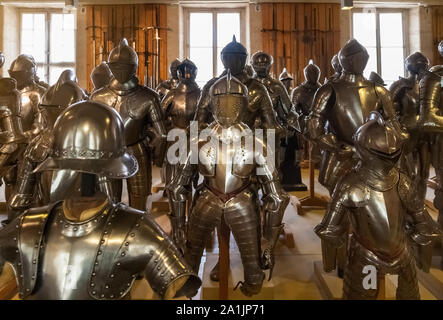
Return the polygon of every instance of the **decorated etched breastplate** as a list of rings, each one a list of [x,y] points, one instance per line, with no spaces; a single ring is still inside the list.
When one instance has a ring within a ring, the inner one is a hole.
[[[365,82],[360,86],[356,84],[344,81],[338,81],[336,82],[331,82],[335,93],[335,104],[332,108],[328,116],[329,123],[329,127],[333,133],[337,136],[338,140],[353,145],[353,141],[352,136],[363,123],[371,111],[376,111],[378,107],[377,103],[379,99],[376,93],[374,85],[369,82]]]

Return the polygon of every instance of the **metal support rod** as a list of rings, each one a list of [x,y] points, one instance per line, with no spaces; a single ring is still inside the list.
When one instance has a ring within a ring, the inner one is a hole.
[[[228,300],[228,282],[230,266],[229,248],[230,244],[230,230],[225,221],[224,215],[222,215],[221,220],[221,224],[219,230],[220,233],[218,237],[219,241],[219,300]]]

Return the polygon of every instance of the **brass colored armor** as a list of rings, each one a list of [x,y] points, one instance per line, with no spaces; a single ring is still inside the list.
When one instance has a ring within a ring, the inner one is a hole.
[[[339,79],[330,81],[318,89],[315,95],[311,112],[306,123],[310,138],[319,146],[323,153],[319,176],[319,182],[323,185],[332,193],[339,178],[348,172],[355,164],[354,149],[352,137],[356,131],[363,123],[371,111],[382,111],[384,117],[390,121],[400,130],[399,125],[397,121],[389,92],[383,87],[365,79],[362,74],[369,57],[365,48],[353,38],[342,48],[339,54],[340,63],[343,68],[343,72]],[[324,127],[328,122],[328,128]]]
[[[169,91],[176,87],[179,81],[177,69],[180,64],[181,63],[179,59],[175,59],[171,64],[169,68],[170,73],[171,77],[168,79],[160,83],[157,87],[155,91],[159,94],[160,100],[161,100],[166,96]]]
[[[408,237],[420,247],[432,246],[432,242],[438,237],[440,231],[427,212],[422,202],[418,200],[410,179],[395,167],[400,157],[403,145],[406,141],[404,135],[390,123],[385,121],[378,112],[372,112],[369,116],[369,120],[358,129],[354,136],[354,143],[359,159],[358,165],[343,178],[335,190],[328,210],[322,221],[315,229],[316,234],[322,239],[323,247],[324,270],[329,272],[335,268],[335,250],[347,241],[349,224],[353,226],[348,261],[344,276],[343,299],[376,299],[379,287],[377,283],[377,289],[364,289],[365,266],[372,265],[377,269],[377,282],[383,274],[398,274],[397,299],[419,299],[418,284],[413,256],[408,243]],[[421,260],[421,265],[429,265],[431,256],[427,256],[427,261]],[[410,225],[407,232],[407,221]]]
[[[93,91],[109,85],[110,82],[112,77],[112,74],[107,63],[103,61],[92,70],[91,75],[90,75],[93,86],[94,86]]]
[[[31,139],[38,135],[40,131],[44,129],[39,120],[41,116],[39,112],[38,106],[46,89],[38,84],[35,80],[37,67],[32,56],[21,54],[12,63],[9,72],[10,76],[17,81],[17,87],[20,93],[22,125],[26,136]]]
[[[429,61],[424,55],[419,52],[415,52],[405,59],[405,66],[410,74],[409,78],[400,78],[391,85],[389,89],[391,93],[398,119],[401,125],[405,127],[410,137],[404,149],[403,155],[401,159],[400,166],[404,171],[408,172],[409,176],[413,179],[417,187],[417,191],[420,195],[420,199],[425,199],[431,159],[430,154],[432,146],[431,145],[430,136],[422,133],[418,127],[418,116],[420,112],[419,89],[419,82],[428,71],[429,65]]]
[[[118,46],[112,50],[109,56],[109,66],[114,76],[109,85],[93,92],[90,96],[90,100],[102,103],[116,109],[122,118],[125,126],[125,138],[127,146],[132,150],[137,157],[137,161],[146,165],[140,166],[139,171],[128,182],[128,192],[130,199],[130,206],[140,210],[146,210],[147,199],[151,192],[152,181],[151,176],[151,158],[156,165],[161,167],[164,157],[164,144],[166,140],[166,131],[163,121],[163,116],[158,95],[152,90],[144,86],[139,85],[136,73],[138,62],[137,54],[127,43],[126,39],[123,39]]]
[[[193,157],[192,152],[176,177],[168,186],[172,211],[171,220],[174,242],[184,250],[186,259],[196,271],[199,267],[201,258],[206,242],[214,229],[224,219],[231,230],[238,245],[243,263],[245,280],[241,287],[242,292],[249,296],[256,294],[261,290],[264,275],[262,268],[273,268],[273,249],[281,231],[283,214],[289,200],[288,196],[281,188],[275,167],[264,158],[267,152],[265,144],[254,136],[256,149],[252,149],[242,142],[241,135],[247,133],[248,127],[240,122],[242,109],[248,104],[248,90],[239,80],[231,77],[229,71],[226,76],[221,77],[210,89],[211,104],[215,107],[214,114],[215,121],[207,128],[216,142],[207,144],[205,140],[198,141],[198,153],[205,159],[199,159],[198,164],[191,163]],[[195,173],[201,174],[205,180],[197,189],[186,229],[185,207],[186,195]],[[267,246],[260,258],[260,219],[257,195],[252,183],[254,177],[263,190],[264,236]],[[263,169],[260,174],[257,169]]]

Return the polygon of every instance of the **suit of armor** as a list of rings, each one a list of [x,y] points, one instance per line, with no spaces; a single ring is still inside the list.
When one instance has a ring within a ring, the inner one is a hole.
[[[6,185],[5,192],[5,197],[7,201],[10,198],[14,184],[16,180],[18,163],[22,159],[24,150],[27,142],[27,138],[24,134],[20,114],[20,95],[16,87],[16,80],[9,78],[1,78],[0,81],[0,164],[0,177],[4,180]]]
[[[69,106],[86,98],[84,91],[79,87],[74,73],[70,70],[64,70],[60,76],[56,84],[50,87],[43,97],[42,102],[39,107],[41,117],[39,120],[41,127],[46,128],[40,132],[38,136],[31,141],[26,148],[23,159],[19,164],[17,181],[11,197],[8,202],[9,214],[9,220],[19,213],[33,205],[45,205],[60,200],[71,192],[72,181],[78,180],[79,174],[69,170],[61,170],[54,172],[47,172],[43,173],[37,177],[33,171],[37,165],[46,159],[52,149],[53,138],[53,130],[55,122],[61,113]]]
[[[138,62],[137,54],[128,44],[126,39],[123,39],[118,46],[111,51],[109,58],[109,65],[114,77],[109,85],[92,93],[89,99],[115,108],[123,119],[125,126],[125,138],[127,145],[139,162],[140,168],[136,175],[127,180],[130,206],[145,211],[147,199],[151,192],[152,179],[151,172],[151,158],[157,166],[162,166],[164,154],[164,144],[166,135],[160,103],[158,96],[154,91],[144,86],[139,85],[136,73]],[[151,140],[150,133],[153,136]],[[151,147],[148,147],[148,141]]]
[[[369,57],[365,48],[353,38],[342,48],[339,54],[340,63],[343,68],[343,72],[339,79],[330,81],[318,89],[313,101],[311,113],[306,123],[310,138],[316,143],[323,153],[322,162],[320,166],[319,181],[324,186],[332,193],[339,178],[348,172],[356,164],[352,137],[355,132],[364,121],[371,111],[382,110],[383,116],[393,122],[395,126],[399,127],[392,104],[390,94],[385,88],[365,79],[362,74]],[[328,129],[324,128],[328,122]]]
[[[321,223],[314,230],[322,241],[324,266],[325,272],[335,269],[335,250],[343,244],[348,236],[349,222],[352,226],[352,231],[348,262],[344,277],[343,292],[343,299],[376,299],[378,292],[380,275],[391,274],[398,274],[397,299],[419,299],[419,291],[414,258],[408,243],[408,237],[421,248],[432,246],[432,242],[438,237],[440,231],[419,200],[408,176],[398,170],[395,166],[400,157],[405,138],[393,125],[385,121],[378,112],[373,112],[366,123],[358,129],[354,137],[354,143],[359,159],[358,165],[342,179],[334,192],[327,212]],[[369,266],[375,267],[377,274],[377,288],[365,288],[364,278],[368,275],[365,269]],[[429,265],[431,256],[427,256],[427,261],[420,260],[422,265]],[[405,223],[409,220],[410,224],[408,229]]]
[[[171,77],[168,79],[160,83],[155,90],[159,95],[161,101],[166,95],[169,91],[176,87],[179,81],[177,70],[177,69],[181,62],[177,59],[175,59],[171,64],[169,69]]]
[[[32,56],[21,54],[12,63],[9,72],[10,76],[17,81],[17,87],[20,93],[22,125],[26,136],[31,139],[38,135],[40,131],[44,129],[40,124],[40,115],[38,107],[41,101],[42,97],[46,90],[46,89],[38,84],[35,80],[37,66]]]
[[[5,58],[4,53],[0,51],[0,68],[2,68],[5,62]]]
[[[411,74],[409,78],[401,78],[394,82],[389,88],[397,114],[398,120],[406,129],[409,134],[410,138],[405,147],[400,165],[403,170],[407,172],[416,185],[420,198],[424,202],[427,186],[427,181],[429,174],[430,163],[431,159],[430,154],[431,150],[430,137],[420,132],[417,124],[420,111],[419,92],[419,82],[426,73],[429,67],[429,60],[419,52],[415,52],[407,57],[405,61],[405,66]]]
[[[243,109],[240,116],[242,121],[251,129],[255,127],[256,120],[260,119],[260,126],[264,129],[276,129],[276,134],[282,133],[283,129],[276,120],[271,99],[265,86],[259,80],[249,77],[245,69],[247,54],[246,48],[235,40],[235,36],[232,42],[225,46],[221,53],[221,58],[226,71],[220,76],[225,76],[228,68],[234,77],[243,83],[248,89],[249,98],[247,107]],[[210,102],[209,92],[211,87],[219,78],[213,78],[204,86],[198,104],[195,119],[198,123],[200,129],[204,128],[214,121],[213,112]]]
[[[340,64],[339,57],[338,59],[338,54],[335,54],[331,60],[331,65],[334,71],[334,74],[327,78],[326,77],[324,82],[326,83],[329,81],[339,79],[343,70],[342,66]]]
[[[112,74],[107,63],[105,62],[101,62],[100,64],[95,67],[92,71],[90,76],[93,86],[93,91],[97,90],[108,85],[109,85],[110,82],[112,78]]]
[[[279,80],[282,82],[286,89],[288,93],[288,94],[292,92],[293,88],[292,87],[293,76],[288,72],[286,68],[283,68],[283,69],[280,75],[279,76]]]
[[[167,129],[178,128],[188,131],[189,126],[191,121],[194,119],[198,101],[201,91],[195,80],[197,73],[197,68],[193,62],[187,59],[185,59],[177,68],[179,81],[178,85],[167,93],[162,102],[162,107],[165,118],[169,120],[170,124]],[[164,181],[168,183],[172,180],[179,167],[179,164],[171,165],[166,157],[163,167],[164,173]],[[173,144],[175,142],[170,142],[169,145]],[[188,133],[188,140],[189,138],[189,131]]]
[[[72,170],[81,173],[80,187],[71,185],[72,192],[61,201],[42,207],[29,209],[0,231],[0,259],[2,268],[7,261],[13,269],[17,281],[20,299],[91,299],[104,300],[129,298],[131,287],[138,275],[145,276],[154,292],[162,298],[194,295],[202,282],[191,270],[178,250],[152,218],[144,213],[120,203],[112,203],[101,190],[100,179],[120,179],[130,177],[139,169],[135,157],[127,152],[124,136],[124,125],[121,118],[115,110],[98,103],[82,102],[74,105],[61,115],[55,126],[54,146],[50,156],[37,168],[36,172],[51,170]],[[73,124],[72,117],[76,119]]]
[[[301,159],[307,160],[309,157],[309,146],[307,142],[309,134],[307,133],[306,120],[310,113],[314,96],[316,92],[321,85],[319,81],[321,73],[320,68],[310,60],[309,64],[304,69],[305,81],[293,90],[291,98],[293,104],[296,111],[300,116],[299,121],[302,135],[306,138],[298,140],[300,148],[304,150],[303,155]],[[320,156],[320,152],[317,147],[313,146],[313,160],[317,160]],[[297,157],[293,157],[294,161]]]
[[[224,219],[231,230],[239,248],[244,269],[244,282],[241,287],[243,294],[250,296],[260,291],[264,277],[262,266],[273,267],[273,250],[282,227],[281,223],[284,211],[289,201],[288,195],[281,189],[277,172],[274,167],[265,157],[267,151],[263,142],[251,134],[250,129],[240,119],[241,109],[247,106],[247,89],[239,80],[232,78],[229,73],[222,77],[212,86],[210,94],[215,120],[207,129],[211,137],[211,143],[206,143],[206,138],[198,141],[199,164],[193,162],[192,150],[180,172],[169,186],[170,198],[172,211],[171,218],[174,240],[180,247],[184,247],[185,257],[194,269],[198,269],[205,244],[214,228]],[[187,226],[187,232],[185,236],[185,205],[187,190],[196,171],[204,177],[204,183],[198,187]],[[267,247],[264,252],[262,261],[260,255],[260,214],[256,191],[252,186],[252,178],[256,178],[263,191],[264,237],[267,241]],[[250,136],[249,143],[242,143],[241,135]],[[251,147],[255,141],[255,148]]]

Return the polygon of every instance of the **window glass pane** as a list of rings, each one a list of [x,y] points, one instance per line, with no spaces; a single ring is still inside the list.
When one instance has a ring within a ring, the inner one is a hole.
[[[68,69],[74,71],[74,68],[70,68],[62,67],[50,66],[49,71],[49,83],[50,85],[54,85],[57,81],[63,71]]]
[[[376,46],[376,18],[375,13],[353,13],[353,37],[357,40],[363,45],[368,47],[369,46]]]
[[[381,73],[384,80],[389,86],[393,81],[398,80],[398,76],[404,76],[403,48],[381,48]]]
[[[75,62],[75,35],[74,14],[51,14],[50,41],[50,63],[69,62]]]
[[[46,73],[46,69],[44,65],[38,65],[37,70],[37,76],[38,76],[40,80],[47,82],[48,82],[47,74]]]
[[[190,47],[190,59],[197,65],[198,69],[197,78],[196,76],[196,81],[200,87],[204,86],[208,80],[210,80],[213,76],[213,60],[212,47],[206,48],[196,48]]]
[[[33,56],[37,63],[45,63],[45,48],[46,44],[45,21],[45,14],[41,14],[23,13],[21,21],[21,38],[20,53],[25,54],[30,54]]]
[[[402,17],[402,13],[380,13],[379,17],[380,23],[380,41],[381,47],[403,47],[403,36]]]
[[[212,47],[213,43],[213,32],[212,17],[212,13],[203,13],[197,12],[199,13],[190,13],[190,30],[189,28],[190,35],[190,48],[197,47]]]
[[[237,13],[218,13],[217,16],[217,70],[216,74],[218,75],[222,73],[224,69],[220,56],[221,49],[231,41],[234,34],[237,41],[241,43],[240,30],[240,15],[237,11]]]
[[[367,79],[372,71],[377,72],[377,54],[376,47],[366,47],[367,50],[369,55],[369,59],[363,74]]]

